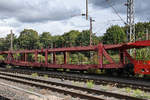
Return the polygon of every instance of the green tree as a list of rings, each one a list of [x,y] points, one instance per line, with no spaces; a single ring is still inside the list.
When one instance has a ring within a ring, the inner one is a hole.
[[[101,37],[99,37],[94,34],[93,33],[92,38],[93,45],[96,45],[100,43],[101,41]]]
[[[146,31],[147,29],[149,33],[150,31],[150,23],[148,22],[142,23],[140,22],[136,24],[135,27],[136,38],[137,42],[139,40],[146,40]]]
[[[5,49],[4,43],[5,39],[4,38],[0,38],[0,51],[4,51]]]
[[[87,30],[85,30],[81,32],[76,39],[76,44],[77,46],[81,45],[84,46],[88,46],[90,43],[90,32]]]
[[[11,38],[11,34],[9,34],[4,38],[0,38],[0,50],[4,51],[9,50],[10,50]],[[13,49],[16,49],[16,41],[17,39],[15,35],[13,33]]]
[[[62,37],[63,40],[62,41],[65,45],[65,47],[75,46],[76,44],[76,40],[77,36],[81,33],[79,31],[73,30],[71,31],[70,31],[66,33],[62,36],[63,38]]]
[[[31,29],[24,29],[20,34],[19,38],[18,39],[18,44],[16,44],[20,47],[18,48],[25,49],[37,49],[41,47],[41,45],[39,41],[39,37],[37,32]]]
[[[50,47],[52,44],[52,37],[50,33],[48,32],[43,32],[40,36],[40,43],[41,43],[43,48],[50,48]]]
[[[76,39],[76,46],[81,46],[79,45],[86,46],[90,45],[90,31],[88,30],[84,30],[79,34],[78,35]],[[100,41],[100,39],[94,34],[92,34],[92,39],[93,45],[95,45],[99,43]]]
[[[57,36],[52,36],[52,45],[51,46],[53,47],[58,48],[62,47],[63,39],[63,37],[59,35],[55,35]]]
[[[78,59],[78,55],[76,54],[72,54],[71,57],[71,64],[78,64],[79,60]]]
[[[77,54],[78,58],[78,63],[81,64],[85,64],[83,63],[88,62],[88,58],[87,57],[86,58],[84,54],[80,53]]]
[[[107,30],[103,37],[103,43],[106,44],[116,44],[126,42],[126,35],[123,29],[117,25],[113,26],[112,26],[109,28]]]

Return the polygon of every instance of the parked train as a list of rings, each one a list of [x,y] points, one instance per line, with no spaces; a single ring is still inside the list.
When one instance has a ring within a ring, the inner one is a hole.
[[[150,46],[150,41],[148,40],[144,41],[139,41],[132,43],[128,43],[109,45],[105,45],[101,43],[97,44],[99,45],[91,46],[81,46],[77,47],[61,48],[56,48],[37,50],[25,50],[11,51],[13,50],[7,51],[0,51],[0,55],[4,57],[4,59],[1,59],[0,62],[2,64],[8,64],[16,66],[32,67],[36,67],[41,68],[39,67],[47,68],[58,69],[60,68],[74,70],[81,70],[96,69],[115,70],[119,70],[117,69],[124,71],[124,70],[129,71],[131,70],[132,71],[136,74],[143,74],[147,75],[150,74],[150,61],[138,60],[134,59],[128,52],[130,49],[137,48],[135,49],[144,48]],[[67,52],[84,52],[88,51],[89,52],[93,51],[97,52],[98,56],[98,63],[96,64],[69,64],[67,60],[68,59]],[[110,50],[113,51],[118,51],[119,58],[119,62],[115,62],[108,53]],[[59,53],[63,53],[64,57],[64,63],[62,64],[57,64],[56,61],[56,55]],[[44,62],[38,62],[38,54],[43,54],[45,58]],[[34,61],[30,61],[29,62],[28,57],[30,54],[34,55]],[[53,56],[53,61],[50,63],[48,60],[48,55],[49,55],[52,54]],[[23,55],[19,58],[14,57],[14,55],[18,55],[17,54]],[[104,58],[109,62],[106,64],[104,64]]]

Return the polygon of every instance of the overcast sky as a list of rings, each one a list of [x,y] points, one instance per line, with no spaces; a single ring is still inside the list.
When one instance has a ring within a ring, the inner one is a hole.
[[[27,29],[33,29],[39,32],[40,35],[43,32],[49,32],[53,35],[60,35],[71,30],[78,30],[83,31],[81,30],[89,29],[89,21],[85,21],[85,17],[81,16],[82,13],[85,13],[85,1],[87,0],[0,0],[0,37],[4,37],[10,32],[11,28],[17,37],[18,36],[20,31],[21,31],[26,28]],[[126,0],[89,0],[89,16],[94,17],[92,18],[96,21],[93,23],[93,32],[97,35],[102,35],[109,26],[116,24],[120,25],[124,25],[124,24],[116,14],[112,8],[109,6],[111,5],[115,8],[124,21],[126,21],[126,6],[123,5],[126,3]],[[136,13],[135,18],[136,22],[140,21],[149,21],[150,19],[150,0],[135,0],[135,9]]]

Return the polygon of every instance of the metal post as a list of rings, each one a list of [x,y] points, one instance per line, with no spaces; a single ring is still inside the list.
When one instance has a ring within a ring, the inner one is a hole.
[[[35,57],[35,62],[38,62],[38,52],[39,51],[35,50],[35,55],[34,53]]]
[[[149,32],[147,28],[146,31],[146,40],[149,40]],[[147,48],[147,54],[145,55],[149,55],[149,48]]]
[[[98,62],[99,66],[98,68],[102,68],[103,66],[103,45],[101,44],[99,44],[98,49],[98,58],[99,64]]]
[[[92,25],[93,21],[96,21],[91,18],[93,17],[90,17],[90,46],[94,45],[93,44],[93,38],[92,40],[93,30],[92,32],[93,28],[93,23]],[[90,52],[90,58],[93,59],[93,52]]]
[[[53,63],[53,53],[51,53],[51,63]],[[53,47],[53,42],[51,42],[51,50]]]
[[[64,64],[67,64],[67,52],[64,52]]]
[[[146,31],[146,40],[149,40],[149,33],[147,28]]]
[[[46,48],[45,53],[45,63],[47,66],[48,62],[48,50]]]
[[[120,63],[121,61],[123,65],[124,64],[126,63],[126,58],[125,54],[123,50],[119,50],[120,58]]]
[[[25,63],[27,60],[27,53],[25,53]]]
[[[88,20],[88,0],[86,0],[86,20]]]
[[[11,29],[11,41],[10,50],[13,50],[13,33]]]
[[[56,52],[53,52],[53,64],[56,64]]]
[[[90,47],[92,44],[92,21],[93,21],[91,16],[90,19]]]

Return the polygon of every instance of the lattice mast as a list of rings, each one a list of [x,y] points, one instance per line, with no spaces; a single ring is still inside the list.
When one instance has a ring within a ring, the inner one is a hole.
[[[134,8],[134,0],[127,0],[127,5],[126,3],[127,7],[127,24],[128,28],[127,33],[129,43],[130,42],[135,42],[136,41],[135,34],[135,26],[134,17],[135,13]]]

